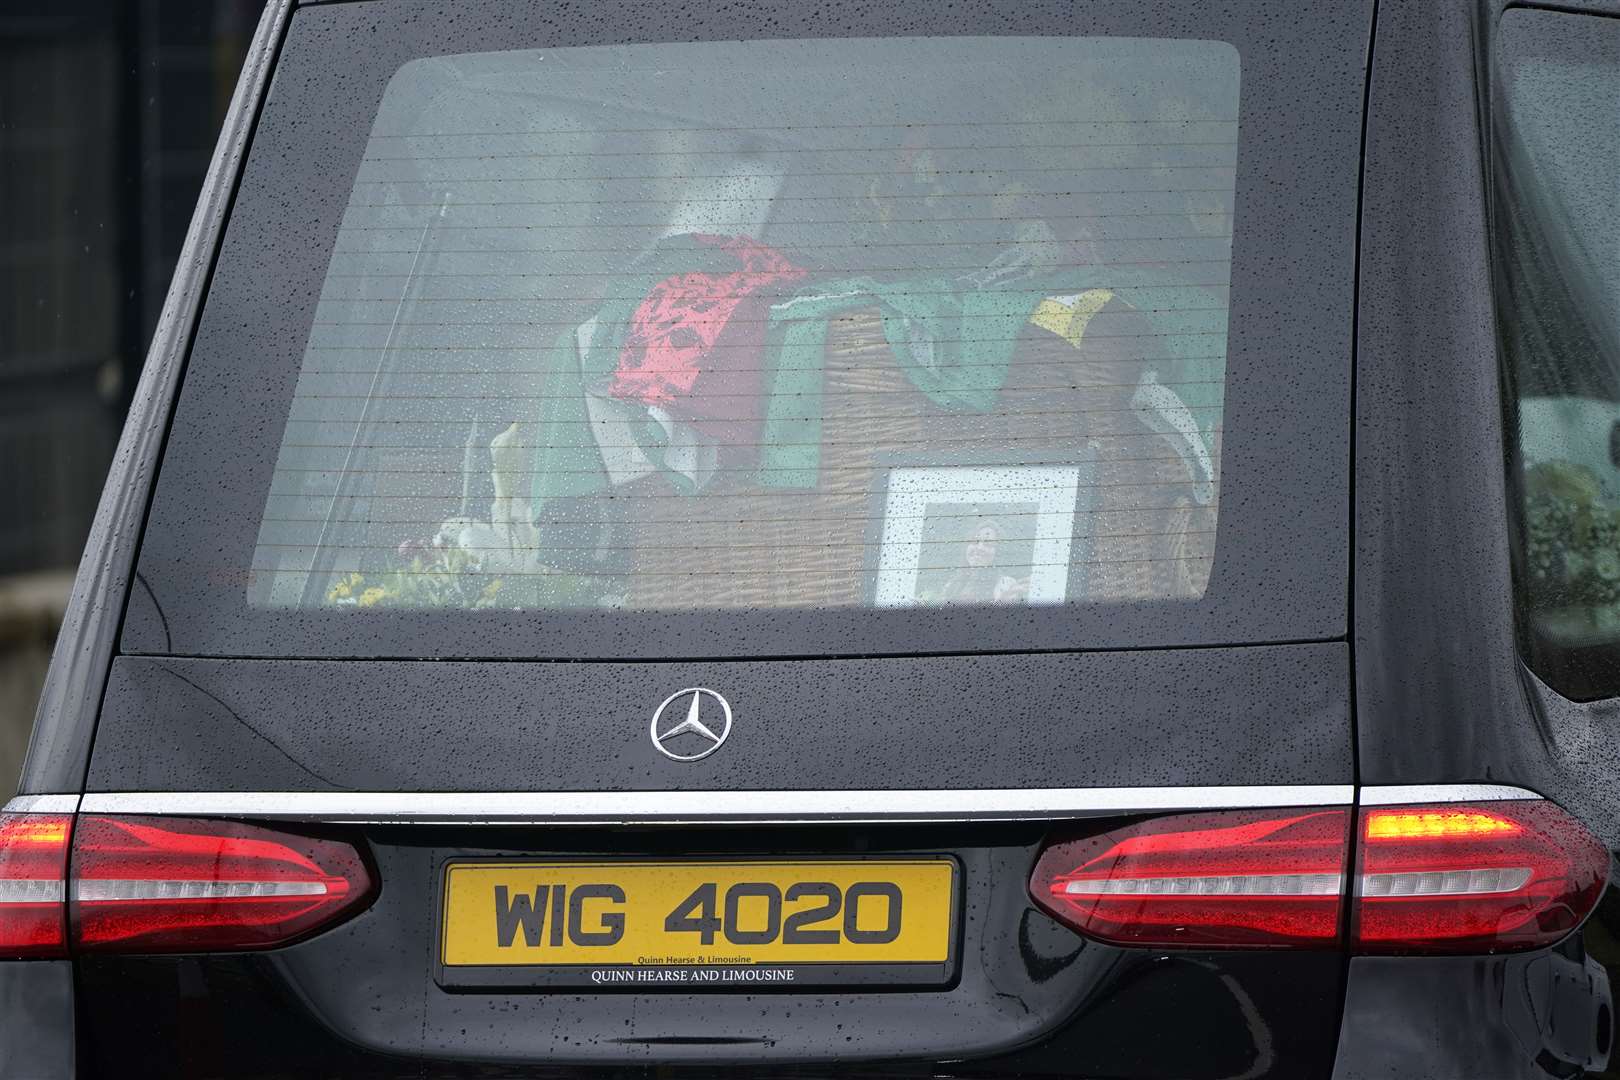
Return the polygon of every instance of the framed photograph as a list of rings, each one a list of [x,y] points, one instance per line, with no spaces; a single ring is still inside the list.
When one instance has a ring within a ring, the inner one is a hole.
[[[1067,600],[1076,513],[1084,464],[996,465],[895,467],[887,474],[873,603],[881,607],[964,604],[1057,604]]]

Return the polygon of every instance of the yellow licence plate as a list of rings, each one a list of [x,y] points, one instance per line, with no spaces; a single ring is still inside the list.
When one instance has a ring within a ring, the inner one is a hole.
[[[948,857],[846,860],[455,862],[445,868],[440,939],[440,981],[446,985],[567,985],[619,989],[790,988],[803,985],[858,984],[938,985],[953,978],[957,863]]]

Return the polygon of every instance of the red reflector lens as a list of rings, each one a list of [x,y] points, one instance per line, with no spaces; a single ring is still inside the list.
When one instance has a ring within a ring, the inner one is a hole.
[[[72,818],[63,814],[0,814],[0,959],[65,956],[64,903],[65,878]]]
[[[1118,944],[1196,947],[1330,945],[1337,939],[1348,847],[1349,810],[1335,808],[1198,813],[1161,817],[1048,848],[1038,862],[1030,885],[1036,903],[1060,920],[1093,937]]]
[[[1552,803],[1535,800],[1392,808],[1374,807],[1361,810],[1355,931],[1361,952],[1478,953],[1531,948],[1555,942],[1581,923],[1595,906],[1609,873],[1609,852],[1579,821]]]
[[[88,950],[146,952],[266,948],[285,943],[354,911],[371,896],[371,879],[358,852],[346,843],[290,835],[242,823],[185,819],[84,817],[79,820],[72,846],[71,908],[75,945]]]

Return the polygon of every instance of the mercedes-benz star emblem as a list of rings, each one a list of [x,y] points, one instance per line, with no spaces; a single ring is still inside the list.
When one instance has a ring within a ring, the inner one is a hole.
[[[650,729],[652,742],[662,755],[676,761],[689,762],[704,758],[716,751],[728,739],[732,726],[732,710],[726,699],[715,691],[700,687],[687,687],[665,698],[654,712]],[[722,719],[718,732],[703,720],[705,699],[710,699],[708,707],[712,718],[714,706],[718,705]],[[673,704],[689,695],[689,702],[684,711],[684,719],[664,725],[666,710],[675,715],[681,708],[670,709]]]

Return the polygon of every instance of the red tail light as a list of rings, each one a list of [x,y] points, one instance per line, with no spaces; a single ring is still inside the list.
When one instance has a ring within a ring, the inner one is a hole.
[[[63,902],[72,817],[67,815],[21,813],[0,815],[0,959],[58,957],[67,954]]]
[[[1581,823],[1554,804],[1538,800],[1368,808],[1361,809],[1355,924],[1356,937],[1362,952],[1478,953],[1532,948],[1555,942],[1581,923],[1594,908],[1609,873],[1609,852]]]
[[[1094,937],[1120,944],[1194,947],[1331,945],[1338,938],[1350,818],[1346,808],[1198,813],[1166,816],[1049,848],[1037,863],[1031,887],[1035,900],[1055,917]]]
[[[72,841],[71,917],[75,946],[86,950],[146,952],[227,950],[264,948],[286,943],[357,909],[371,894],[371,879],[357,851],[344,843],[296,836],[235,822],[165,818],[114,818],[80,817]]]
[[[1117,944],[1190,947],[1321,946],[1336,942],[1345,900],[1349,810],[1329,808],[1180,814],[1144,821],[1092,837],[1054,844],[1039,858],[1030,887],[1037,903],[1057,918],[1092,937]],[[1360,815],[1350,943],[1361,952],[1478,953],[1535,948],[1555,942],[1580,925],[1595,907],[1609,874],[1609,851],[1580,822],[1551,802],[1530,800],[1362,808]]]

